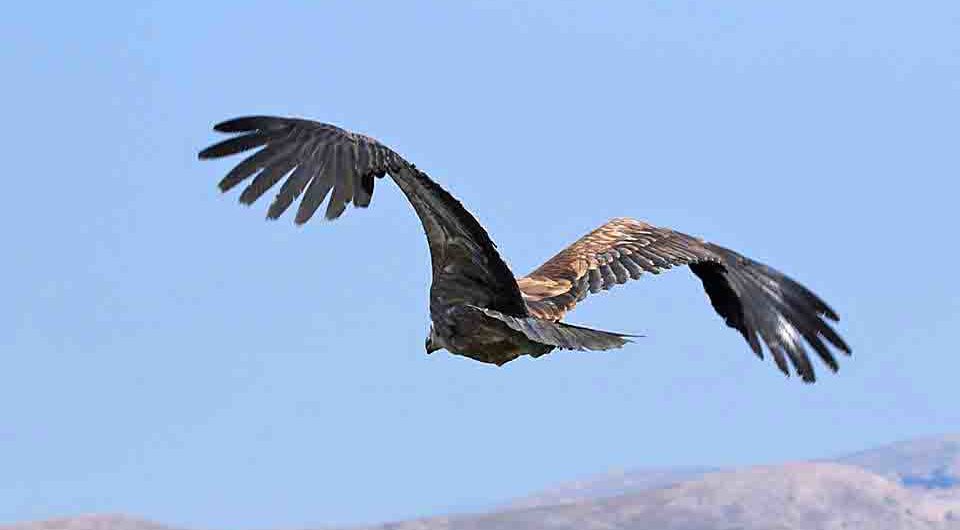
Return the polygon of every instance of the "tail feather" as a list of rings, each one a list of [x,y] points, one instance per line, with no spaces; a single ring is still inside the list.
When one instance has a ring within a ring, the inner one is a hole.
[[[600,351],[619,348],[632,341],[629,340],[637,335],[632,335],[599,330],[531,317],[519,317],[508,315],[491,309],[476,307],[486,315],[501,321],[514,330],[524,334],[530,340],[563,349],[586,351]]]

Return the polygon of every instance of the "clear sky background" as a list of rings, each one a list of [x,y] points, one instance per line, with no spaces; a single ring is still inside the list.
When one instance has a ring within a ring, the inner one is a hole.
[[[269,528],[376,521],[487,505],[560,481],[615,468],[691,464],[731,465],[828,456],[893,440],[960,429],[960,370],[955,339],[960,323],[956,238],[960,125],[960,3],[954,2],[455,2],[230,2],[177,3],[17,3],[0,19],[4,150],[0,327],[0,522],[115,510],[200,528]],[[249,113],[291,114],[328,121],[379,137],[453,191],[486,226],[515,272],[523,274],[581,235],[613,216],[633,216],[706,237],[776,266],[822,294],[843,316],[840,329],[856,352],[834,377],[821,368],[821,383],[808,387],[754,358],[739,335],[723,326],[688,270],[671,271],[590,299],[569,316],[573,322],[648,335],[623,350],[605,353],[559,353],[498,368],[442,353],[426,357],[428,254],[419,221],[392,182],[381,181],[369,211],[351,210],[336,223],[264,222],[267,200],[247,209],[215,188],[230,162],[200,163],[195,153],[218,137],[209,131],[214,122]]]

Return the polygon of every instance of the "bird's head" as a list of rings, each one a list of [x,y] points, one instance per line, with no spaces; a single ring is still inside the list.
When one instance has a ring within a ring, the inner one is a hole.
[[[433,325],[431,325],[429,331],[427,338],[425,340],[425,349],[427,354],[430,354],[442,348],[439,338],[437,334]]]

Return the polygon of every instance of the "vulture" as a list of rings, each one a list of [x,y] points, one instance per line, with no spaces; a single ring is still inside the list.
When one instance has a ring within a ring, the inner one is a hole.
[[[680,232],[629,218],[615,218],[580,238],[524,277],[516,278],[479,222],[452,195],[413,164],[376,139],[329,124],[295,118],[248,115],[216,124],[213,130],[234,135],[199,152],[199,159],[214,159],[258,149],[233,167],[218,184],[223,193],[248,181],[238,200],[248,206],[282,181],[265,215],[276,220],[299,199],[294,219],[297,225],[308,222],[326,200],[324,217],[330,221],[341,216],[349,204],[362,209],[370,205],[376,181],[387,175],[402,190],[422,223],[431,255],[432,275],[429,308],[432,322],[425,343],[427,354],[440,349],[499,366],[526,354],[536,358],[557,349],[603,351],[624,346],[633,335],[592,329],[563,322],[563,317],[588,295],[677,266],[688,266],[702,283],[711,304],[727,325],[740,333],[754,353],[762,359],[764,345],[778,368],[789,377],[793,369],[805,383],[816,381],[809,349],[832,371],[838,370],[834,349],[849,355],[852,351],[829,323],[839,321],[837,313],[812,291],[778,271],[727,248]]]

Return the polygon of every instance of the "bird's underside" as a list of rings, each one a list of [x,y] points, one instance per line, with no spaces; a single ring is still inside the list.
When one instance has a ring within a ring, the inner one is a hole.
[[[622,347],[630,336],[562,323],[564,315],[590,294],[683,264],[701,280],[711,303],[727,325],[737,330],[761,359],[764,345],[783,374],[791,375],[791,367],[808,383],[816,379],[806,348],[811,348],[833,372],[838,368],[832,349],[848,354],[851,350],[827,322],[839,320],[837,314],[814,293],[780,272],[723,247],[675,231],[627,218],[612,219],[572,244],[526,276],[516,279],[479,223],[455,198],[412,164],[375,139],[330,125],[301,119],[255,116],[230,120],[216,125],[215,130],[238,135],[200,151],[200,159],[217,158],[260,148],[233,168],[219,183],[224,192],[253,177],[240,195],[240,202],[250,204],[283,180],[266,216],[275,220],[300,198],[295,217],[297,225],[308,221],[326,199],[325,218],[337,219],[350,203],[361,208],[369,206],[376,180],[389,174],[411,203],[425,230],[430,251],[433,277],[430,292],[431,330],[426,342],[427,353],[440,348],[484,362],[501,365],[525,354],[537,357],[555,349],[602,350]]]

